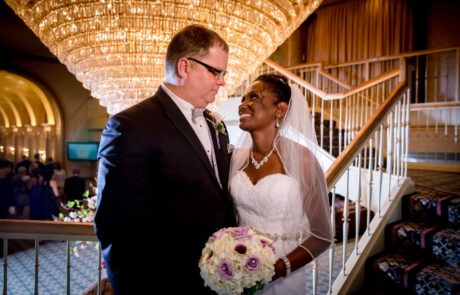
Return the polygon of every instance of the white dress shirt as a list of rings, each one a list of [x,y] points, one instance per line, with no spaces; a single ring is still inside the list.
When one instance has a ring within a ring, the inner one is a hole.
[[[165,84],[160,85],[164,91],[170,96],[173,101],[178,107],[185,117],[195,132],[201,143],[215,172],[218,181],[221,186],[218,172],[212,140],[210,131],[207,124],[204,116],[200,116],[195,119],[195,122],[192,121],[192,109],[195,107],[190,103],[176,95],[170,90],[169,90]]]

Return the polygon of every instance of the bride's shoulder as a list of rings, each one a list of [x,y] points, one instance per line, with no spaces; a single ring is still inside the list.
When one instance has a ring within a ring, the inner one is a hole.
[[[301,144],[291,139],[285,137],[281,137],[278,142],[277,144],[279,149],[286,152],[291,153],[297,153],[299,157],[300,155],[308,157],[314,156],[313,151],[312,153],[311,148],[316,148],[313,143],[306,142],[303,144]]]
[[[235,148],[232,153],[232,157],[233,159],[238,158],[244,157],[250,154],[250,149],[248,148]]]

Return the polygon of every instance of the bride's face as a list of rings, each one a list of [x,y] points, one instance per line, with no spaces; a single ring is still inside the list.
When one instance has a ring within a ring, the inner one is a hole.
[[[261,81],[257,81],[249,86],[242,98],[241,104],[239,106],[239,126],[242,130],[249,131],[258,129],[275,128],[276,117],[276,113],[278,110],[278,104],[275,95],[265,83]]]

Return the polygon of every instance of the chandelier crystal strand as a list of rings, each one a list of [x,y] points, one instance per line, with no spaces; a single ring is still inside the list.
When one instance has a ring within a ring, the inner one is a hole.
[[[113,114],[134,104],[152,95],[164,79],[164,58],[169,41],[176,32],[190,24],[200,24],[218,32],[230,45],[228,72],[226,80],[225,92],[230,92],[238,86],[318,7],[322,0],[176,0],[157,1],[133,0],[4,0],[15,11],[50,50],[83,84],[102,105],[106,106],[109,113]]]

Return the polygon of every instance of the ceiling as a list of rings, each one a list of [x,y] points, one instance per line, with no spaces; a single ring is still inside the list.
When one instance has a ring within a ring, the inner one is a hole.
[[[0,0],[0,27],[2,28],[0,31],[0,50],[4,53],[8,53],[7,57],[11,58],[13,55],[34,57],[36,58],[49,59],[57,61],[57,59],[39,39],[24,23],[3,0]],[[4,55],[1,59],[5,59]]]
[[[35,103],[43,100],[37,92],[36,87],[33,82],[24,77],[15,75],[14,60],[18,59],[35,60],[56,63],[60,63],[57,59],[40,40],[13,11],[3,0],[0,0],[0,41],[0,70],[3,70],[0,76],[0,126],[24,124],[34,124],[48,123],[49,118],[44,117],[37,113],[46,109],[46,104],[34,109],[37,111],[34,118],[26,104],[24,104],[24,98],[30,97],[29,105],[34,105]],[[329,5],[342,0],[323,0],[321,6]],[[15,109],[11,106],[18,104]],[[13,81],[15,76],[19,79]],[[21,117],[20,121],[17,116]]]
[[[17,58],[24,58],[38,60],[44,60],[56,63],[58,62],[57,58],[53,55],[14,13],[4,1],[0,0],[0,45],[0,126],[9,127],[39,126],[43,124],[55,125],[55,119],[49,101],[41,88],[34,82],[16,71],[13,61]]]

